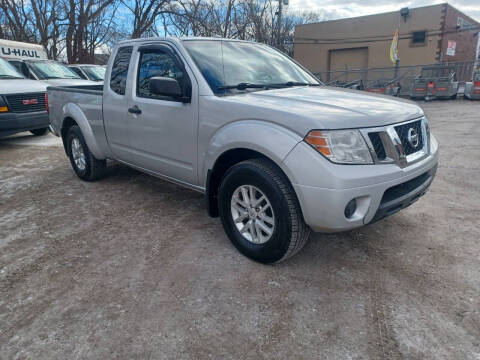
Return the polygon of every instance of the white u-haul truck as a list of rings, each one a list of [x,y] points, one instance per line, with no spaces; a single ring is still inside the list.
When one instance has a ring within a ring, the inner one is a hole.
[[[47,54],[42,46],[37,44],[32,44],[0,39],[0,56],[6,60],[18,70],[25,78],[35,80],[41,80],[51,85],[61,86],[76,85],[91,85],[96,83],[81,78],[78,74],[73,71],[65,64],[55,61],[49,60]]]

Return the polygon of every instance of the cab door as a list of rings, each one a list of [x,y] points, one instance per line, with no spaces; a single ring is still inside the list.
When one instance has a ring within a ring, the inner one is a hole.
[[[197,142],[198,120],[198,86],[191,70],[174,48],[166,44],[160,45],[156,44],[139,47],[135,54],[136,74],[128,105],[128,121],[132,155],[134,159],[134,164],[150,171],[188,184],[197,185]],[[149,80],[153,77],[168,77],[177,80],[187,100],[175,99],[170,97],[155,95],[149,89]]]
[[[121,160],[127,162],[132,162],[129,137],[129,128],[127,116],[128,103],[127,88],[131,82],[130,78],[135,75],[128,73],[132,71],[130,66],[133,50],[133,46],[123,46],[118,49],[113,62],[110,68],[110,74],[108,74],[104,85],[103,100],[103,117],[107,141],[112,152],[115,156],[117,160]]]

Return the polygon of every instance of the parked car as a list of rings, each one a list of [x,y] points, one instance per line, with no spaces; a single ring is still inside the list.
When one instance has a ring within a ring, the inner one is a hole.
[[[420,74],[414,78],[410,94],[411,98],[433,99],[434,98],[453,99],[457,97],[458,89],[458,82],[456,76],[456,67],[451,65],[437,65],[433,66],[423,67]]]
[[[280,261],[298,252],[308,239],[311,230],[321,232],[338,232],[370,224],[409,206],[427,191],[435,175],[438,159],[438,144],[420,107],[410,101],[324,86],[303,67],[275,49],[263,44],[228,39],[206,39],[149,38],[125,41],[116,46],[108,63],[104,87],[48,87],[51,126],[56,135],[61,136],[73,169],[81,179],[89,181],[100,178],[104,174],[107,159],[113,159],[140,170],[206,194],[209,215],[220,216],[226,233],[240,252],[257,261],[268,263]]]
[[[88,80],[99,82],[104,81],[105,73],[107,67],[99,65],[81,64],[67,66],[76,73],[82,78]]]
[[[46,134],[49,126],[49,120],[46,108],[45,96],[46,92],[47,84],[42,82],[25,79],[17,70],[6,61],[0,58],[0,137],[7,136],[18,132],[29,131],[38,136]]]
[[[95,82],[83,79],[64,64],[56,61],[46,60],[34,60],[12,59],[6,59],[20,72],[27,78],[35,80],[40,80],[52,85],[91,85]]]
[[[473,74],[472,82],[468,82],[465,84],[465,88],[464,97],[471,100],[480,100],[480,71],[478,71]]]

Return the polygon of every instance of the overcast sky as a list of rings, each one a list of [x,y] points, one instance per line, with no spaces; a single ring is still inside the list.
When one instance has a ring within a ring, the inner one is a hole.
[[[413,8],[447,2],[444,0],[413,0],[409,1],[395,0],[289,0],[290,4],[288,7],[289,10],[298,11],[314,11],[319,13],[322,19],[328,20],[366,15],[385,12],[396,11],[403,7]],[[474,19],[480,22],[480,0],[451,0],[450,4]]]

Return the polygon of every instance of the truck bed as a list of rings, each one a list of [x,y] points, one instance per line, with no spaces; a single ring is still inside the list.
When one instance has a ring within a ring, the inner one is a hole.
[[[55,87],[51,86],[47,88],[49,108],[50,112],[50,123],[56,135],[60,135],[61,127],[64,117],[69,115],[77,121],[82,128],[82,123],[88,122],[93,131],[100,130],[103,132],[103,85],[82,85],[80,86],[59,86]]]
[[[51,86],[46,89],[48,90],[52,90],[68,92],[74,92],[92,94],[97,94],[102,95],[103,89],[103,84],[99,84],[101,85],[88,85],[66,86]]]

